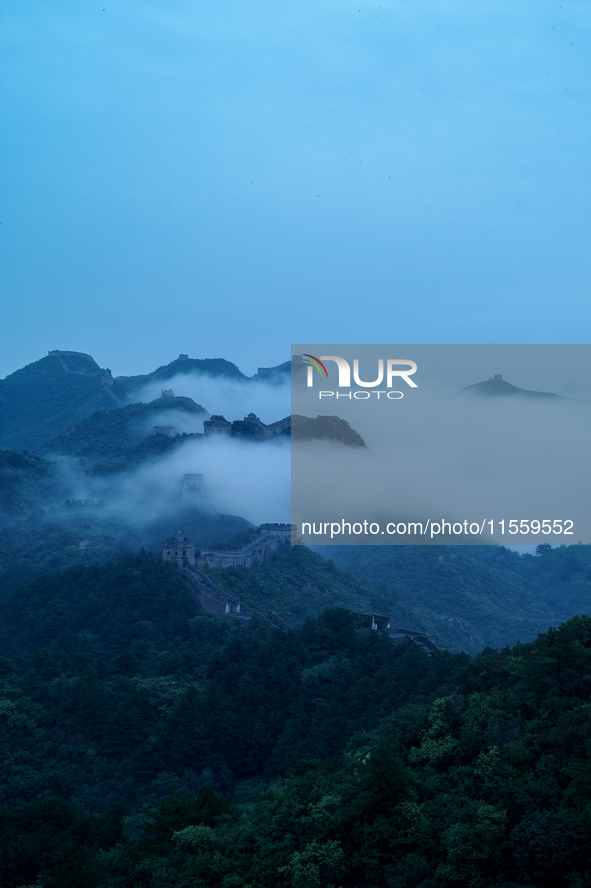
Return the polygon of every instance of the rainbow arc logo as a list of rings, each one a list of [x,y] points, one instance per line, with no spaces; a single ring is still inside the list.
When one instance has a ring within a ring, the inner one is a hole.
[[[320,359],[312,355],[304,354],[303,359],[310,359],[303,362],[309,365],[309,374],[313,372],[313,368],[317,369],[321,376],[328,378],[328,373],[325,366]]]

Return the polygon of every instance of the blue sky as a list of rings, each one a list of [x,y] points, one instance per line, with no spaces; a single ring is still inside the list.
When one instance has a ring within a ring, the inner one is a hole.
[[[483,2],[304,0],[292,4],[267,0],[165,1],[55,0],[51,3],[5,0],[2,15],[2,198],[0,234],[2,269],[1,377],[57,348],[87,351],[116,374],[147,372],[185,352],[194,357],[227,357],[248,373],[288,359],[290,342],[584,342],[589,340],[590,19],[588,4],[535,0]]]

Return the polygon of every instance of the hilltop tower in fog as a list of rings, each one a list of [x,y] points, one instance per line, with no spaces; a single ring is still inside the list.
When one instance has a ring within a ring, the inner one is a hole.
[[[203,493],[204,478],[203,474],[193,473],[186,473],[183,478],[182,495],[183,498],[189,498],[199,496]]]
[[[215,434],[220,434],[229,435],[231,432],[232,424],[225,419],[222,415],[212,415],[209,420],[204,421],[204,435]]]
[[[177,564],[177,566],[182,568],[186,564],[195,566],[196,562],[195,553],[195,541],[187,537],[179,530],[175,535],[165,541],[163,547],[162,556],[164,560],[171,561]]]

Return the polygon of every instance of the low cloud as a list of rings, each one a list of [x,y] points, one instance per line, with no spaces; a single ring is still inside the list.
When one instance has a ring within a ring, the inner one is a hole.
[[[131,400],[149,402],[160,397],[162,389],[173,389],[175,396],[189,397],[212,414],[223,414],[230,422],[242,418],[252,411],[259,416],[264,423],[269,424],[290,414],[290,380],[275,384],[252,380],[241,381],[209,376],[201,374],[180,374],[165,382],[150,382],[131,396]]]
[[[64,485],[71,498],[101,502],[103,514],[122,520],[136,527],[152,523],[160,517],[191,506],[197,510],[240,516],[255,525],[267,522],[288,522],[290,515],[290,440],[280,439],[259,443],[212,435],[204,438],[188,440],[172,451],[131,471],[104,476],[86,475],[75,460],[60,461]],[[184,474],[203,474],[203,496],[194,498],[181,498]]]
[[[362,401],[338,409],[363,436],[368,449],[333,446],[328,442],[293,441],[293,493],[295,522],[372,521],[380,523],[414,521],[488,522],[505,520],[505,533],[496,543],[557,542],[542,534],[525,538],[508,534],[508,521],[572,521],[574,532],[557,540],[564,543],[591,542],[591,522],[587,511],[591,489],[588,466],[591,438],[590,408],[581,403],[556,399],[451,397],[439,398],[422,395],[421,399],[364,406]],[[361,535],[345,542],[394,543],[402,540],[380,533],[378,539]],[[441,543],[440,536],[422,542]],[[467,541],[487,542],[486,536]]]

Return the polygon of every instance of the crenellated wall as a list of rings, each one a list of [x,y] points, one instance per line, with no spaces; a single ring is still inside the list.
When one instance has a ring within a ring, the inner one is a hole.
[[[200,553],[196,563],[201,566],[208,566],[216,569],[230,567],[244,567],[249,568],[271,559],[275,553],[292,543],[296,529],[295,525],[285,524],[263,524],[257,537],[249,543],[232,550],[205,550]]]

